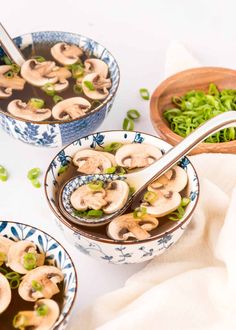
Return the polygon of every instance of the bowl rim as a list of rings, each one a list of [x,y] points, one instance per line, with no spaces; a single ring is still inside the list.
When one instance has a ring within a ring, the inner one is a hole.
[[[45,31],[36,31],[22,34],[13,38],[14,42],[17,38],[20,38],[30,36],[35,33],[61,33],[73,35],[75,36],[89,39],[95,42],[102,47],[103,47],[104,52],[106,50],[113,58],[116,64],[117,68],[117,77],[118,75],[117,85],[114,91],[110,93],[109,94],[105,100],[97,107],[90,112],[85,114],[82,116],[78,118],[65,121],[55,120],[51,121],[47,120],[43,121],[34,121],[14,116],[11,114],[6,111],[8,110],[4,110],[0,108],[0,114],[2,114],[15,120],[18,120],[22,122],[30,123],[40,125],[60,124],[59,125],[70,123],[81,120],[88,117],[88,116],[97,112],[103,108],[108,102],[112,100],[116,94],[120,83],[120,69],[118,63],[116,59],[110,51],[99,42],[91,38],[77,33],[71,32],[52,30],[47,30]]]
[[[192,163],[187,156],[185,156],[188,160],[194,171],[196,176],[198,191],[194,204],[189,214],[184,220],[179,222],[177,221],[177,225],[170,229],[162,233],[144,240],[136,241],[115,241],[109,240],[92,235],[86,232],[82,232],[76,227],[66,219],[63,216],[57,208],[58,214],[54,209],[51,204],[50,199],[47,193],[47,180],[50,169],[51,164],[58,156],[62,150],[64,150],[77,141],[81,139],[84,139],[90,136],[98,133],[100,134],[114,132],[124,133],[125,132],[130,133],[130,131],[120,130],[105,130],[86,135],[78,139],[77,139],[63,147],[51,160],[49,165],[45,173],[44,180],[44,193],[50,208],[54,214],[60,222],[75,233],[92,240],[100,242],[107,244],[116,245],[118,244],[123,245],[136,245],[151,242],[176,231],[191,218],[194,212],[199,200],[200,190],[200,183],[198,175],[196,170]],[[136,130],[132,133],[138,133],[152,137],[159,140],[163,141],[171,146],[171,144],[156,136],[152,134]]]
[[[151,96],[149,108],[150,108],[150,112],[149,110],[152,125],[155,131],[162,136],[166,135],[165,136],[168,143],[168,138],[171,137],[179,142],[181,142],[184,138],[172,131],[169,126],[165,119],[160,113],[156,104],[156,102],[160,97],[165,90],[167,86],[172,80],[176,78],[180,78],[182,75],[187,74],[192,72],[205,71],[218,71],[223,73],[226,72],[230,73],[230,72],[236,76],[236,70],[229,68],[213,66],[202,66],[200,67],[196,67],[187,69],[176,73],[161,81],[161,83],[156,87]],[[210,150],[215,148],[216,145],[225,148],[235,146],[236,139],[233,141],[224,142],[216,143],[202,142],[197,146],[206,149],[206,152],[210,152]],[[163,127],[165,127],[166,133],[163,133],[162,129],[158,130],[156,128],[156,122]]]
[[[16,221],[10,220],[2,220],[2,218],[0,218],[0,223],[5,222],[5,223],[18,224],[29,227],[35,229],[37,230],[35,231],[41,231],[44,235],[48,236],[52,239],[62,248],[69,258],[73,268],[75,276],[75,289],[73,298],[68,310],[65,314],[61,314],[63,313],[60,311],[60,315],[62,315],[62,320],[55,326],[57,327],[61,325],[65,320],[70,313],[73,307],[74,307],[76,296],[77,298],[78,290],[78,277],[74,262],[73,261],[70,255],[66,249],[65,248],[59,241],[43,230],[31,225],[24,223]]]

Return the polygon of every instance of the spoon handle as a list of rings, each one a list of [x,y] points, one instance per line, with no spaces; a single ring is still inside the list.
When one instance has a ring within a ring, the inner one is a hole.
[[[20,66],[25,62],[25,59],[23,55],[11,38],[1,23],[0,24],[0,40],[1,46],[4,50],[4,51],[12,61]]]
[[[232,127],[236,127],[236,111],[228,111],[213,118],[209,120],[194,131],[177,145],[173,148],[168,151],[165,155],[156,162],[147,168],[139,172],[133,173],[127,175],[127,179],[130,185],[136,187],[136,192],[133,196],[137,195],[140,191],[146,188],[151,183],[163,174],[174,166],[181,158],[187,154],[193,149],[201,142],[211,135],[215,133],[221,129]],[[145,184],[143,184],[143,180],[145,180]],[[234,151],[236,154],[236,147]]]

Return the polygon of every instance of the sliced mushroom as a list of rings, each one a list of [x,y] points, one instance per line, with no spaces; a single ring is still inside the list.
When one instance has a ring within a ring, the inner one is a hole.
[[[2,235],[0,235],[0,252],[4,253],[6,256],[8,252],[10,247],[15,243],[15,242],[7,238]]]
[[[107,157],[111,162],[111,164],[114,168],[117,164],[115,158],[116,157],[112,154],[108,152],[104,152],[102,151],[103,156]]]
[[[112,162],[110,155],[108,159],[107,153],[98,151],[91,149],[83,149],[85,150],[80,150],[74,155],[73,160],[74,165],[78,167],[77,171],[86,174],[97,174],[104,173],[105,170],[113,166],[113,160]]]
[[[58,319],[60,312],[58,304],[54,300],[48,299],[41,299],[36,302],[36,303],[34,307],[34,311],[21,311],[15,316],[14,321],[14,327],[21,330],[27,329],[29,328],[33,330],[50,330]],[[41,315],[40,310],[44,310],[45,315]]]
[[[88,73],[96,73],[106,78],[108,74],[108,65],[103,61],[99,59],[91,58],[86,60],[85,60],[84,64],[85,68],[85,72]]]
[[[7,266],[17,273],[24,274],[28,273],[27,266],[25,269],[25,259],[24,259],[27,255],[28,254],[32,254],[32,257],[35,256],[35,267],[42,266],[44,263],[45,258],[44,254],[39,253],[37,252],[37,248],[35,244],[31,242],[26,240],[22,241],[15,242],[14,244],[10,246],[7,256]]]
[[[106,200],[107,204],[103,209],[104,213],[109,214],[113,213],[118,210],[122,208],[125,204],[128,198],[129,194],[129,188],[128,184],[124,181],[120,180],[114,180],[107,185],[106,191],[105,202]]]
[[[156,147],[150,145],[144,144],[132,143],[134,144],[128,144],[124,145],[117,150],[115,157],[117,164],[120,166],[131,169],[136,168],[142,168],[150,165],[163,156],[160,150]]]
[[[4,312],[6,310],[10,303],[11,299],[11,289],[8,281],[4,275],[0,273],[0,314]]]
[[[78,188],[71,194],[71,198],[70,198],[72,206],[77,210],[82,211],[84,211],[88,209],[98,210],[103,209],[101,208],[107,204],[105,200],[106,193],[104,189],[102,188],[98,191],[90,189],[88,185],[83,185]]]
[[[76,63],[79,59],[80,57],[83,53],[82,48],[81,50],[78,46],[71,44],[73,45],[68,44],[64,42],[62,42],[54,45],[51,49],[51,54],[56,61],[63,65],[70,65]]]
[[[10,77],[8,77],[6,76],[7,72],[12,71],[12,67],[9,65],[1,65],[0,68],[0,99],[4,99],[10,97],[12,94],[12,90],[23,90],[25,82],[25,80],[18,76],[16,73],[12,72],[12,76]]]
[[[104,99],[108,96],[109,92],[108,90],[111,86],[111,80],[103,77],[103,76],[96,73],[92,73],[85,76],[82,81],[82,88],[85,95],[91,99],[100,100]],[[92,84],[92,88],[88,88],[88,86],[86,86],[86,82],[87,82]]]
[[[174,166],[171,170],[167,172],[163,175],[157,180],[152,183],[149,187],[148,190],[153,191],[159,190],[163,190],[179,192],[183,190],[186,186],[188,181],[188,177],[187,174],[184,169],[183,169],[179,166]]]
[[[120,241],[124,241],[130,238],[134,238],[138,240],[143,240],[149,238],[151,234],[147,233],[157,227],[159,222],[156,218],[146,213],[142,218],[137,218],[137,219],[133,217],[133,213],[129,213],[118,217],[111,221],[107,229],[107,233],[109,237],[115,240]]]
[[[26,301],[36,301],[37,299],[44,298],[50,299],[54,295],[58,293],[59,291],[57,284],[63,280],[64,276],[62,272],[56,267],[43,265],[45,266],[40,266],[34,269],[29,272],[24,276],[22,281],[19,286],[18,291],[19,295]],[[35,282],[39,284],[39,288],[41,285],[41,290],[35,290],[34,285]]]
[[[7,108],[8,112],[17,117],[22,118],[28,120],[37,121],[41,121],[49,119],[51,116],[51,110],[46,108],[38,109],[33,107],[32,104],[28,103],[28,104],[24,102],[19,99],[15,99],[17,100],[14,100],[9,103]]]
[[[162,217],[174,211],[180,206],[181,202],[181,196],[178,192],[166,191],[160,191],[159,190],[157,199],[151,204],[144,203],[140,205],[142,206],[140,207],[145,207],[147,213],[156,217]]]
[[[80,117],[84,115],[88,112],[91,107],[91,103],[84,98],[80,97],[74,97],[58,102],[52,109],[52,116],[57,120],[62,120],[62,121],[79,118]]]

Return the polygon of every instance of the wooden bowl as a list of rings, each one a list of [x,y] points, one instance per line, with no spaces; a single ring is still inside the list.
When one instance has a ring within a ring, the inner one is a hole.
[[[172,101],[171,102],[173,96],[182,96],[187,92],[191,90],[201,90],[207,92],[210,83],[215,83],[220,90],[225,89],[236,89],[236,70],[217,67],[202,67],[200,68],[196,68],[183,71],[172,76],[162,82],[156,89],[152,95],[150,105],[150,114],[152,123],[154,128],[161,138],[165,140],[170,144],[175,145],[182,141],[182,137],[176,134],[170,129],[169,124],[163,116],[163,112],[168,109],[174,107]],[[216,143],[202,143],[189,154],[210,153],[236,153],[236,139],[235,141]]]

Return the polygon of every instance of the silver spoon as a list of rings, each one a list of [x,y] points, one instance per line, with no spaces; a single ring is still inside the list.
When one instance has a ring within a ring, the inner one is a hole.
[[[164,156],[148,167],[137,172],[129,173],[124,175],[110,174],[102,174],[79,176],[73,178],[65,183],[60,193],[59,200],[59,206],[61,211],[66,218],[78,224],[89,226],[98,226],[106,224],[116,217],[122,215],[130,207],[134,209],[137,204],[142,198],[144,192],[151,183],[170,169],[188,153],[209,136],[215,133],[221,129],[228,128],[234,126],[236,127],[236,111],[228,111],[209,120],[194,131],[180,143],[163,155]],[[75,215],[74,210],[70,202],[70,197],[73,191],[77,189],[80,186],[92,181],[96,181],[100,180],[105,182],[118,179],[126,180],[129,185],[130,186],[135,188],[135,193],[129,197],[124,207],[123,207],[114,213],[108,215],[104,215],[100,218],[96,219],[89,219],[85,218],[80,215]]]
[[[15,44],[13,40],[11,38],[6,30],[0,22],[0,44],[4,51],[11,60],[15,63],[20,66],[25,62],[25,59],[22,53]]]

